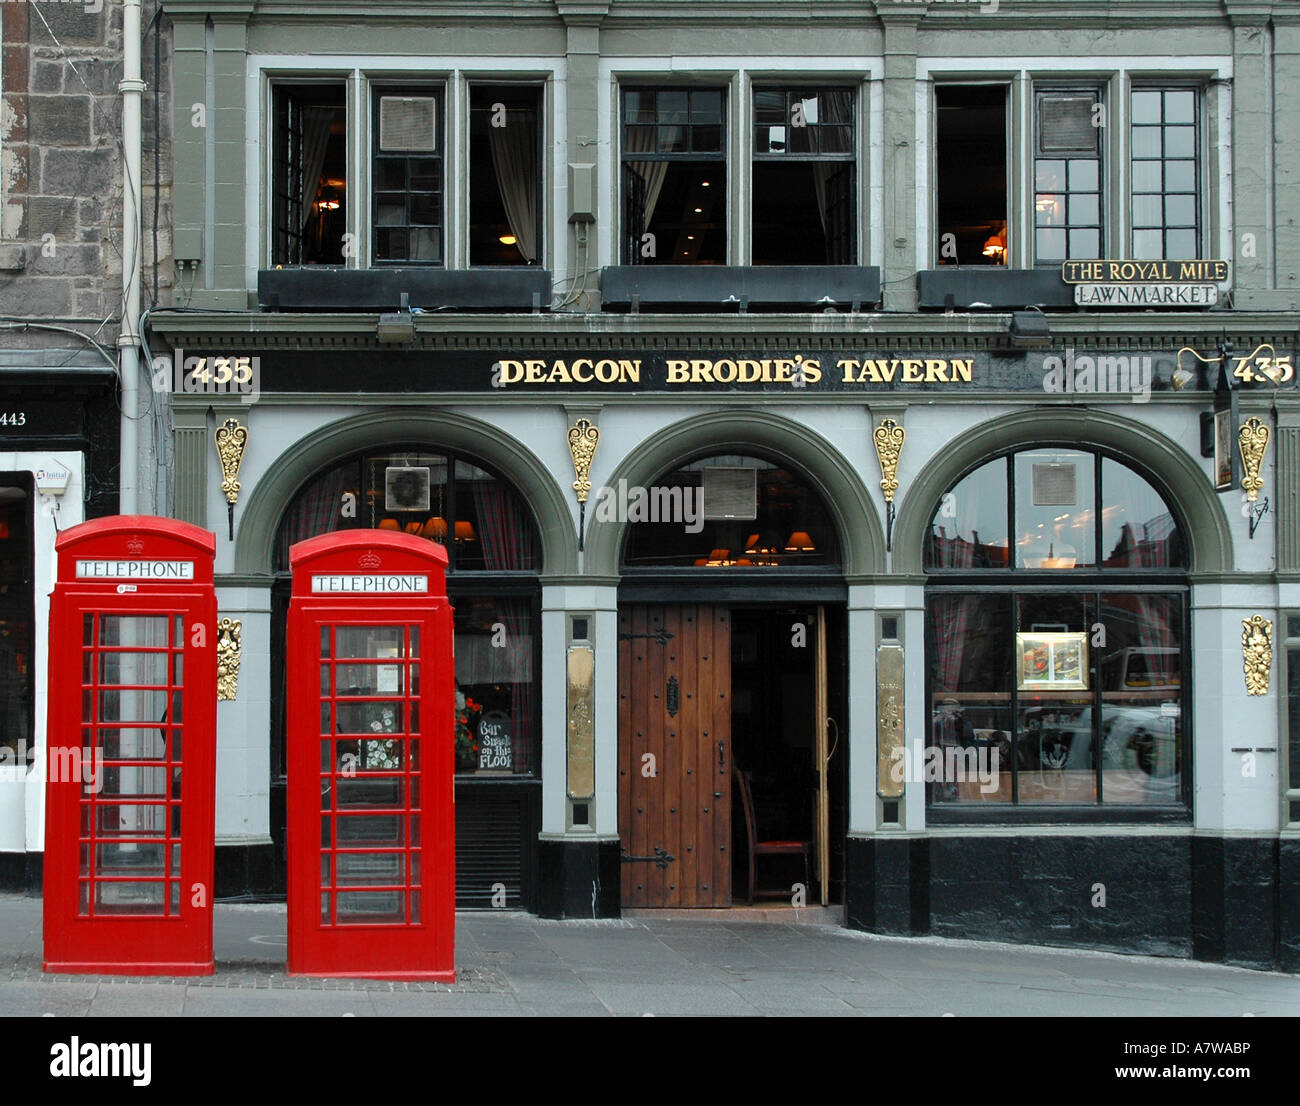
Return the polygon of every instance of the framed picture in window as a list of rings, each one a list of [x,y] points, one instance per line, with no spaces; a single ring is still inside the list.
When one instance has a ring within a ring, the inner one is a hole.
[[[1088,688],[1088,667],[1086,634],[1082,632],[1017,632],[1016,640],[1017,687],[1021,690],[1080,690]]]
[[[1231,410],[1226,408],[1214,411],[1214,453],[1215,491],[1229,490],[1233,484],[1233,440],[1232,427],[1233,423]]]

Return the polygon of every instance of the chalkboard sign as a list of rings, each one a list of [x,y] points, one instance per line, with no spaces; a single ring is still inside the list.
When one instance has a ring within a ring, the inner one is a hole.
[[[478,767],[480,771],[488,770],[511,771],[513,766],[511,725],[509,715],[502,711],[488,711],[481,716],[478,725],[479,761]]]

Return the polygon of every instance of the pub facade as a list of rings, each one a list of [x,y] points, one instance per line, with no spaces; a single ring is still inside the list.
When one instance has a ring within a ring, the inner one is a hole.
[[[218,707],[217,894],[283,892],[290,548],[304,539],[349,528],[401,531],[444,546],[455,614],[457,895],[460,906],[521,908],[551,917],[617,917],[624,909],[721,908],[761,898],[835,908],[850,928],[1099,947],[1295,968],[1300,961],[1300,717],[1300,409],[1295,380],[1300,232],[1284,214],[1295,191],[1300,14],[1281,4],[1170,4],[1162,56],[1145,21],[1111,12],[1102,46],[1089,6],[900,4],[728,5],[697,27],[698,5],[542,2],[456,9],[368,4],[303,23],[289,4],[169,2],[174,29],[175,256],[193,290],[187,306],[152,312],[148,343],[171,386],[176,516],[215,532],[219,611],[241,627],[225,645],[239,685]],[[356,716],[360,745],[380,744],[393,720],[372,700]],[[192,103],[206,105],[206,128],[188,126]]]

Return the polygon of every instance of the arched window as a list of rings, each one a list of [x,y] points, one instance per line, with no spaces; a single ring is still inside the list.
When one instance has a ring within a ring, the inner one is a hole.
[[[655,480],[649,488],[619,486],[602,488],[594,503],[593,518],[598,521],[628,521],[623,564],[626,568],[779,569],[837,566],[840,556],[833,523],[817,492],[798,475],[778,463],[749,455],[716,455],[692,461]]]
[[[454,620],[457,698],[457,773],[479,773],[476,744],[482,719],[510,736],[511,764],[486,770],[492,775],[540,775],[539,593],[536,575],[541,566],[541,542],[533,513],[515,487],[475,459],[421,446],[380,450],[351,457],[314,476],[295,495],[281,518],[275,545],[275,567],[280,580],[273,594],[275,613],[273,716],[278,724],[273,742],[273,771],[284,772],[283,632],[289,592],[289,548],[305,538],[339,530],[369,528],[410,533],[444,545],[449,557],[448,590],[455,609]]]
[[[1143,809],[1151,816],[1186,817],[1189,797],[1185,770],[1189,663],[1185,541],[1179,520],[1164,496],[1150,481],[1114,457],[1084,449],[1047,446],[1017,450],[986,461],[960,478],[938,501],[926,539],[926,651],[930,734],[922,763],[911,764],[912,778],[926,782],[929,809],[938,819],[1003,814],[1062,817],[1111,816],[1118,808]]]

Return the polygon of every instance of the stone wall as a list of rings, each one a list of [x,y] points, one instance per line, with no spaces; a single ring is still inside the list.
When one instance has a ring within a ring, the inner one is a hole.
[[[0,316],[70,324],[111,348],[119,330],[122,301],[123,163],[121,141],[122,7],[118,0],[0,4],[3,81],[0,109]],[[142,99],[143,150],[139,196],[143,259],[142,306],[171,303],[173,276],[171,260],[170,24],[163,16],[158,27],[162,84],[158,89],[160,133],[155,139],[154,27],[148,27],[160,0],[144,0],[142,68],[147,87]],[[5,331],[0,343],[11,348],[69,344],[68,335]],[[157,277],[153,236],[155,195],[158,200]],[[155,148],[158,152],[159,180],[155,189]]]

